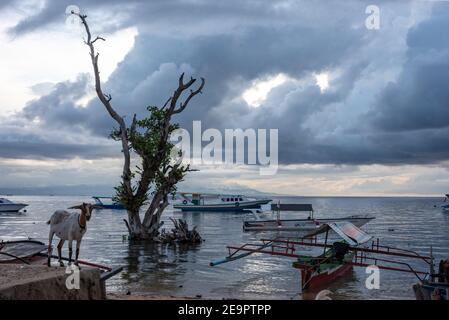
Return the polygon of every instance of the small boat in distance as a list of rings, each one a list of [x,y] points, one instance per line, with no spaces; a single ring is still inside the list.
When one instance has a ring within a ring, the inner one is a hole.
[[[173,206],[174,209],[179,209],[183,211],[198,211],[207,212],[211,211],[216,212],[242,212],[247,209],[255,209],[272,201],[271,199],[261,199],[251,198],[241,195],[212,194],[190,193],[183,192],[177,193],[181,198],[182,203],[175,203]]]
[[[17,212],[24,208],[24,207],[28,206],[28,204],[20,203],[15,203],[5,198],[0,198],[0,213],[5,212]]]
[[[446,213],[449,213],[449,203],[446,203],[448,201],[449,197],[449,194],[445,194],[445,197],[443,201],[445,204],[441,205],[442,211]]]
[[[99,207],[96,208],[101,209],[105,209],[124,210],[125,208],[125,206],[123,204],[116,202],[115,203],[111,197],[106,197],[94,196],[92,197],[95,201],[95,205]],[[101,200],[108,200],[108,202],[107,203]]]

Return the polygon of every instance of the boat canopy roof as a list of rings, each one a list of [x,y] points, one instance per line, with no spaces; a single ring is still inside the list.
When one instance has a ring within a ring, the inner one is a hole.
[[[357,246],[365,243],[372,239],[372,236],[371,236],[350,222],[346,221],[337,221],[339,222],[326,223],[312,234],[308,235],[311,236],[323,233],[328,231],[332,229],[345,241],[352,246]]]
[[[274,204],[271,204],[271,210],[290,211],[305,211],[309,212],[313,211],[313,208],[311,204],[287,204],[278,203]]]
[[[211,193],[193,192],[177,192],[177,194],[182,195],[195,195],[208,196],[212,196],[229,195],[238,195],[236,194],[217,193]]]

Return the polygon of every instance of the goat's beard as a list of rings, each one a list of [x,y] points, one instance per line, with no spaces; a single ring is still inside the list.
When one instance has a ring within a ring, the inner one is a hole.
[[[89,221],[91,217],[92,216],[86,216],[86,220]]]

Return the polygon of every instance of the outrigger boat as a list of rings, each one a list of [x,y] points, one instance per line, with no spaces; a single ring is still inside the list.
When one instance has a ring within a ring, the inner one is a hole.
[[[322,218],[316,219],[314,216],[314,211],[311,204],[284,204],[278,203],[269,205],[269,210],[263,211],[264,208],[258,209],[250,209],[251,213],[257,218],[254,220],[245,220],[243,223],[243,229],[245,232],[256,231],[278,231],[301,232],[305,232],[317,230],[327,223],[347,221],[358,227],[362,226],[374,219],[374,218],[367,215],[354,215],[338,218]],[[307,218],[297,219],[281,219],[280,215],[280,211],[308,212],[309,214]],[[263,220],[259,218],[261,214],[271,214],[276,214],[276,219]]]
[[[125,206],[123,204],[116,202],[115,203],[111,197],[106,197],[94,196],[92,197],[95,201],[96,208],[101,209],[105,209],[124,210],[125,208]],[[106,202],[102,201],[107,199],[109,203],[104,203]]]
[[[34,240],[20,240],[16,241],[0,241],[0,264],[17,264],[40,265],[47,265],[48,256],[47,255],[48,246],[42,242]],[[101,279],[105,280],[122,271],[123,267],[114,268],[82,260],[78,260],[79,264],[99,269],[102,272]],[[58,259],[58,256],[52,255],[51,259]],[[62,257],[62,260],[67,261],[70,259]]]
[[[174,209],[179,209],[183,211],[220,212],[242,212],[247,209],[253,209],[260,208],[261,205],[267,204],[273,200],[269,199],[261,199],[251,198],[241,195],[210,194],[192,193],[181,192],[176,194],[181,197],[181,203],[175,203],[173,206]]]
[[[412,273],[422,281],[428,276],[429,272],[415,270],[409,263],[381,258],[377,255],[382,255],[412,259],[422,261],[428,266],[434,265],[432,256],[424,256],[409,250],[380,245],[378,239],[368,244],[372,237],[351,223],[347,222],[334,222],[323,225],[320,229],[304,238],[298,239],[287,238],[261,239],[261,243],[248,243],[238,247],[228,246],[229,254],[225,259],[209,263],[213,266],[243,258],[255,253],[259,253],[286,257],[295,259],[292,266],[300,271],[302,282],[301,286],[303,290],[316,289],[324,287],[336,279],[348,273],[354,266],[363,267],[375,265],[380,269]],[[328,235],[331,230],[335,231],[341,240],[329,243]],[[317,234],[326,234],[324,243],[317,242]],[[310,254],[310,249],[321,251],[316,254]],[[301,253],[305,249],[309,249],[307,253]]]
[[[438,269],[438,273],[433,273],[433,267],[429,279],[426,279],[412,286],[417,300],[449,300],[449,260],[440,260]]]

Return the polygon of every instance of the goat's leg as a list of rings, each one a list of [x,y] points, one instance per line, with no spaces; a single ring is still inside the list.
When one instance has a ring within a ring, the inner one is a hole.
[[[71,239],[70,238],[68,243],[69,245],[69,260],[68,264],[71,265],[72,257],[73,249],[72,251],[73,240]]]
[[[64,264],[62,260],[62,250],[65,240],[61,239],[59,242],[58,247],[57,245],[58,253],[58,261],[61,267],[64,267]]]
[[[55,233],[51,230],[50,229],[49,236],[48,253],[48,255],[47,266],[51,267],[51,263],[52,247],[52,242],[54,234]]]
[[[81,240],[78,240],[76,244],[76,250],[75,265],[78,266],[78,260],[80,248]]]

